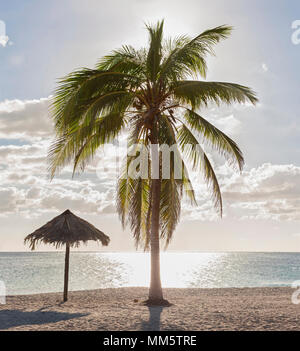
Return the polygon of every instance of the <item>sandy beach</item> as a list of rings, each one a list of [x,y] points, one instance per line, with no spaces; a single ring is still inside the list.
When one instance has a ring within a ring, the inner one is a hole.
[[[6,305],[0,305],[0,330],[101,330],[215,330],[300,330],[300,305],[291,304],[291,295],[294,290],[289,288],[199,289],[165,289],[165,297],[175,305],[165,308],[155,307],[149,308],[142,305],[142,301],[147,298],[147,288],[121,288],[119,289],[106,289],[87,291],[70,292],[69,302],[63,303],[61,293],[55,293],[7,297]]]

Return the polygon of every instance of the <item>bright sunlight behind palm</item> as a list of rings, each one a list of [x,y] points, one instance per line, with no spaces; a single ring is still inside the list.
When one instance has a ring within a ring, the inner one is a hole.
[[[149,150],[147,162],[151,169],[147,177],[132,178],[127,175],[127,169],[135,156],[127,157],[123,172],[118,182],[117,199],[117,208],[124,226],[129,223],[137,244],[142,244],[151,251],[151,279],[148,304],[164,304],[160,275],[160,238],[168,244],[179,221],[182,197],[186,194],[192,202],[196,203],[192,186],[185,163],[189,162],[195,170],[202,172],[211,189],[215,206],[222,216],[222,199],[218,181],[208,157],[200,147],[199,140],[218,152],[241,170],[244,163],[243,155],[235,142],[199,114],[199,109],[211,103],[256,103],[257,99],[254,92],[247,87],[231,83],[204,81],[207,71],[206,56],[213,53],[213,46],[230,35],[232,28],[227,26],[221,26],[206,31],[192,39],[187,36],[181,36],[174,39],[163,39],[163,20],[154,26],[147,26],[149,41],[147,48],[136,50],[130,46],[125,46],[100,59],[95,69],[81,69],[70,74],[61,80],[54,96],[52,115],[55,122],[56,138],[49,152],[51,177],[64,166],[72,162],[76,171],[78,167],[82,169],[93,156],[98,148],[111,141],[124,131],[129,133],[128,143],[139,155],[141,145]],[[171,165],[170,177],[166,179],[162,177],[162,157],[158,150],[161,145],[176,146],[170,159]],[[175,177],[175,155],[179,157],[183,165],[182,177]],[[158,170],[154,166],[154,160],[158,160]],[[155,170],[159,176],[152,176]]]

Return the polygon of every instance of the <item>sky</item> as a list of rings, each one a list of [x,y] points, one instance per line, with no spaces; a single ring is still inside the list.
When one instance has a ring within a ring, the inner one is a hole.
[[[80,67],[93,67],[100,57],[127,43],[138,48],[147,44],[146,24],[165,18],[165,36],[187,35],[194,36],[209,28],[227,24],[234,26],[233,35],[215,48],[216,56],[210,58],[208,80],[227,81],[249,86],[257,92],[260,102],[256,107],[246,105],[210,106],[200,113],[239,143],[247,162],[242,174],[235,172],[221,159],[216,158],[213,163],[220,183],[224,201],[224,217],[220,219],[213,208],[207,188],[201,179],[194,180],[199,205],[193,208],[183,202],[181,221],[169,249],[179,251],[300,251],[300,106],[299,91],[300,69],[300,21],[300,4],[298,0],[225,0],[187,0],[183,2],[171,0],[112,0],[108,1],[88,0],[45,0],[0,0],[0,88],[0,251],[27,251],[23,244],[24,237],[61,212],[68,208],[97,226],[112,238],[109,248],[101,248],[92,243],[81,249],[86,250],[131,251],[135,249],[129,228],[123,230],[115,211],[116,166],[112,159],[110,149],[99,153],[84,174],[72,179],[69,167],[51,182],[47,173],[47,151],[54,135],[48,108],[58,78]],[[42,246],[41,251],[51,248]]]

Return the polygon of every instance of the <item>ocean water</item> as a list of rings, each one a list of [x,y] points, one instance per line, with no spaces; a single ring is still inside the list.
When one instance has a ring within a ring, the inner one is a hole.
[[[161,258],[162,282],[164,287],[218,288],[231,287],[261,287],[290,286],[293,281],[300,280],[300,253],[171,253],[162,253]],[[72,252],[70,259],[70,278],[69,287],[70,291],[114,287],[139,286],[149,286],[149,253],[104,253]],[[64,253],[60,252],[45,253],[0,253],[0,280],[5,283],[8,295],[32,294],[36,293],[57,292],[63,290],[64,265]]]

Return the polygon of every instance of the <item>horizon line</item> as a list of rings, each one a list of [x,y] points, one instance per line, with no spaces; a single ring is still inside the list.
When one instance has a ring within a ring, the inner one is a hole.
[[[223,250],[225,251],[218,250],[214,251],[210,250],[205,251],[197,250],[187,250],[183,251],[177,250],[168,250],[166,251],[161,251],[162,254],[169,253],[300,253],[300,249],[299,251],[265,251],[255,250],[251,251],[243,250]],[[148,251],[139,250],[135,251],[108,251],[92,250],[86,251],[82,250],[76,250],[76,247],[75,250],[73,248],[72,253],[100,253],[104,254],[115,253],[143,253],[147,254],[151,252]],[[60,249],[58,250],[38,250],[30,251],[32,250],[16,251],[1,251],[0,249],[0,254],[3,253],[65,253],[64,249]]]

